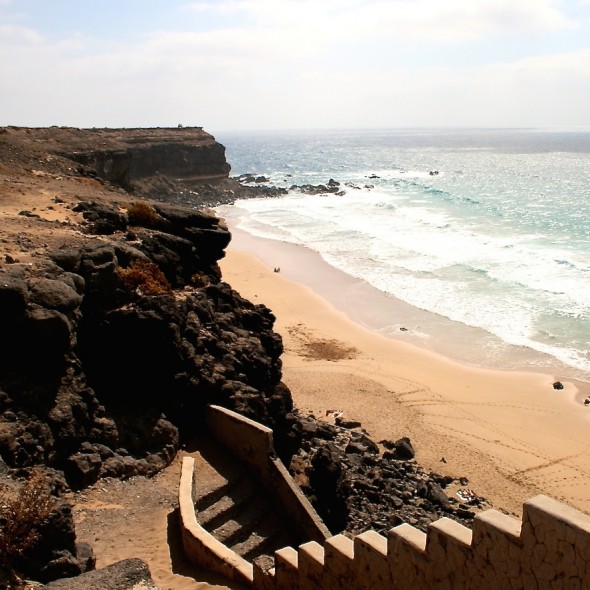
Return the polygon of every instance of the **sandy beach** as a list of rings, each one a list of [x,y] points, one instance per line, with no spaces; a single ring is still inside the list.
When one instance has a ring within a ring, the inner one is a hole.
[[[276,317],[275,329],[284,341],[283,380],[290,387],[296,407],[321,419],[330,410],[342,411],[347,418],[359,420],[374,440],[394,440],[407,435],[415,447],[417,461],[430,471],[468,479],[470,488],[495,508],[520,518],[523,502],[541,492],[590,514],[590,441],[588,437],[590,410],[581,403],[588,394],[588,384],[548,372],[483,369],[453,360],[410,342],[386,337],[368,329],[349,306],[359,298],[351,296],[356,287],[348,278],[298,247],[254,238],[232,228],[233,240],[221,265],[223,278],[245,297],[269,307]],[[368,300],[364,314],[378,313],[379,298]],[[552,385],[559,380],[565,387],[557,391]]]

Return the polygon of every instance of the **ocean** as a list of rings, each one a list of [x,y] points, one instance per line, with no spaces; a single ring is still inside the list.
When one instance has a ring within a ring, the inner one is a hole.
[[[531,129],[384,129],[217,133],[216,140],[225,146],[232,177],[248,173],[267,177],[271,185],[288,188],[294,185],[340,183],[339,194],[305,194],[294,189],[282,197],[239,200],[216,210],[232,227],[257,237],[306,247],[320,256],[325,263],[376,290],[383,297],[405,305],[402,312],[383,313],[367,321],[368,327],[386,336],[406,339],[456,359],[489,368],[546,370],[590,382],[590,132]]]

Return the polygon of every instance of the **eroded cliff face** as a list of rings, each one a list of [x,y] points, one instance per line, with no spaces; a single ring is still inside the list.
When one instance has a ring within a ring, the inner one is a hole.
[[[130,192],[141,194],[149,192],[153,184],[157,184],[160,193],[165,193],[167,185],[170,192],[195,189],[209,182],[228,178],[230,167],[226,160],[224,147],[200,127],[103,129],[99,128],[85,129],[62,127],[36,128],[8,128],[12,141],[35,145],[47,153],[65,157],[78,164],[77,171],[91,176],[95,176],[121,187]]]

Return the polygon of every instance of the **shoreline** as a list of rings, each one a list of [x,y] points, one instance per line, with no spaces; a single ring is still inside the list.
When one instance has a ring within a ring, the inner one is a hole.
[[[367,283],[331,266],[316,252],[302,245],[255,236],[233,225],[229,220],[232,240],[228,248],[253,254],[269,267],[280,269],[281,274],[292,281],[305,285],[346,315],[352,321],[372,332],[398,342],[408,343],[426,351],[430,351],[456,362],[476,368],[492,370],[535,372],[554,375],[556,381],[569,381],[576,385],[577,391],[573,397],[576,403],[583,406],[585,398],[590,397],[590,376],[547,355],[525,347],[503,343],[496,337],[485,332],[481,329],[467,326],[418,308],[380,291]],[[393,322],[386,322],[383,318],[393,318]]]
[[[417,461],[427,469],[455,477],[467,477],[476,494],[487,499],[496,508],[519,517],[523,501],[541,492],[590,513],[590,490],[584,490],[590,471],[590,442],[586,441],[589,416],[578,400],[587,394],[587,383],[559,377],[550,372],[484,369],[450,359],[432,350],[379,334],[343,311],[350,299],[355,280],[346,284],[339,271],[331,272],[325,262],[293,251],[301,247],[263,240],[231,228],[233,238],[221,263],[223,279],[250,301],[268,306],[276,317],[275,330],[284,338],[283,380],[291,390],[296,408],[322,418],[331,410],[343,411],[347,418],[359,421],[375,441],[409,436],[415,447]],[[559,379],[564,385],[564,390],[553,390],[553,382]],[[323,286],[317,291],[308,284],[316,280]],[[335,355],[313,353],[319,350],[337,351]],[[271,257],[280,272],[268,262]]]

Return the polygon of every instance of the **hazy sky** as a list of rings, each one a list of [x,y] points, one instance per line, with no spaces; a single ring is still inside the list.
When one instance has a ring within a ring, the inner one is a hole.
[[[590,126],[590,0],[208,0],[0,0],[0,125],[106,127],[198,125],[213,133],[219,130],[295,128],[477,126]]]

